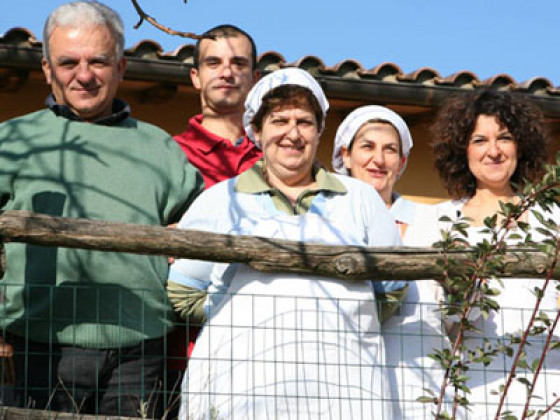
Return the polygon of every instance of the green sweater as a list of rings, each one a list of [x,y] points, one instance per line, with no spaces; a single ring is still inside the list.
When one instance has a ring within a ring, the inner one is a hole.
[[[113,126],[73,121],[57,116],[50,110],[43,110],[0,124],[0,210],[23,210],[65,217],[75,217],[150,225],[165,225],[176,222],[203,187],[202,179],[197,170],[188,163],[182,150],[168,134],[152,125],[128,118]],[[113,348],[136,344],[143,340],[164,336],[172,326],[173,314],[164,289],[169,265],[164,257],[15,244],[6,244],[7,269],[0,285],[0,327],[20,336],[27,335],[31,340],[94,348]]]

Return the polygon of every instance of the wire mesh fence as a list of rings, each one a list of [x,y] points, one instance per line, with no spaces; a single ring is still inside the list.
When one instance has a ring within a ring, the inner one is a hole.
[[[451,348],[453,340],[453,320],[442,320],[437,302],[428,302],[410,292],[409,299],[381,326],[378,315],[381,302],[365,297],[352,298],[347,289],[355,286],[334,279],[328,293],[290,288],[280,293],[264,285],[255,293],[245,293],[241,290],[221,296],[200,333],[187,365],[187,343],[193,331],[188,323],[174,319],[162,289],[159,318],[150,319],[154,304],[143,297],[147,290],[126,290],[112,286],[56,285],[2,285],[1,318],[4,326],[0,351],[1,405],[76,413],[104,414],[108,412],[127,417],[209,419],[401,419],[433,419],[434,404],[419,401],[419,397],[439,393],[446,370],[430,355]],[[455,418],[476,419],[493,418],[500,387],[505,381],[513,359],[511,355],[497,353],[491,361],[474,361],[465,373],[469,378],[471,411],[458,410]],[[461,358],[475,360],[478,347],[491,349],[512,338],[510,325],[517,325],[521,331],[530,314],[530,305],[523,307],[504,307],[490,318],[477,320],[480,331],[468,332]],[[556,349],[548,354],[530,407],[542,410],[551,404],[560,389],[560,352]],[[544,335],[534,334],[525,352],[525,365],[520,365],[515,384],[506,401],[506,410],[518,413],[525,404],[526,386],[522,378],[530,382],[532,365],[544,347]],[[452,386],[444,396],[444,408],[452,412],[454,391]],[[11,299],[22,299],[24,312],[13,312]],[[311,288],[324,288],[319,281]],[[546,418],[553,419],[557,414],[550,412]],[[533,296],[527,291],[528,303]]]

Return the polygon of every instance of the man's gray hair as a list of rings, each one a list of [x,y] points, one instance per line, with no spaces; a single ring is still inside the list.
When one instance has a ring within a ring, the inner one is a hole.
[[[107,27],[113,36],[116,46],[116,56],[117,60],[121,59],[124,53],[124,26],[122,20],[116,11],[105,5],[96,1],[82,0],[61,5],[52,12],[45,23],[43,31],[43,54],[46,60],[50,62],[49,49],[49,45],[50,37],[55,27],[59,26],[74,27],[78,27],[90,25],[102,25]]]

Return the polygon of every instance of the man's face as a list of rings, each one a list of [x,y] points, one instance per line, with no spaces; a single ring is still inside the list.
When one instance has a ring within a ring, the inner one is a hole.
[[[191,69],[191,77],[194,87],[200,91],[203,113],[217,115],[244,112],[244,102],[249,91],[258,78],[258,71],[252,71],[252,49],[250,41],[244,36],[240,35],[235,37],[219,37],[214,40],[210,39],[201,40],[199,51],[199,69]]]
[[[50,59],[43,58],[42,64],[47,83],[51,85],[52,91],[58,104],[67,105],[73,112],[86,121],[92,121],[111,115],[112,111],[112,103],[117,91],[118,85],[124,74],[126,62],[124,58],[117,59],[116,54],[115,42],[108,28],[102,25],[78,27],[59,26],[55,28],[50,36],[49,51]]]

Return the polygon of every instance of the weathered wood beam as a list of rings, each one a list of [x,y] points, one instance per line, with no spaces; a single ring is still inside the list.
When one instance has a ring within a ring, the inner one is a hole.
[[[54,420],[52,419],[61,420],[114,420],[123,419],[133,420],[131,419],[141,420],[141,418],[135,418],[119,416],[94,415],[71,413],[54,412],[52,411],[26,408],[4,407],[0,407],[0,420]]]
[[[353,246],[331,246],[247,236],[236,236],[197,231],[73,218],[61,218],[20,211],[6,211],[0,215],[0,239],[5,242],[22,242],[40,245],[159,255],[224,262],[240,262],[262,271],[296,272],[355,280],[375,280],[400,279],[405,280],[443,278],[442,270],[436,263],[442,256],[440,251],[430,248],[372,248]],[[507,253],[503,277],[544,277],[548,261],[544,254],[530,250],[518,249]],[[457,263],[451,268],[450,275],[465,273],[469,267],[469,250],[452,254]],[[556,269],[555,278],[560,278],[560,270]]]

